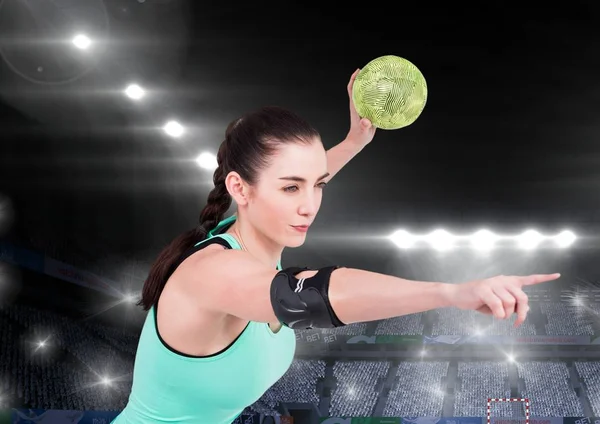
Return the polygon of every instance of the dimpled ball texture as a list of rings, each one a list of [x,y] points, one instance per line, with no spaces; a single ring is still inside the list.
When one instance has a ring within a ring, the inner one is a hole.
[[[425,78],[416,66],[406,59],[396,56],[388,55],[374,59],[361,69],[354,82],[352,92],[354,105],[360,117],[369,119],[375,127],[388,130],[398,129],[410,125],[419,117],[425,106],[428,92]]]

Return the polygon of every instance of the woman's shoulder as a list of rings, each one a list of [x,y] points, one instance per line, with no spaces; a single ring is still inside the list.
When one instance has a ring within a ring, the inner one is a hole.
[[[244,270],[253,270],[264,267],[254,256],[245,251],[229,247],[226,243],[217,243],[213,242],[205,247],[190,254],[181,264],[177,270],[177,274],[187,279],[191,279],[196,280],[200,277],[210,280],[213,277],[239,273],[244,274]]]
[[[196,273],[199,269],[206,269],[210,268],[206,266],[208,262],[219,258],[224,254],[230,253],[231,249],[222,243],[213,242],[213,243],[189,253],[181,263],[178,268],[180,274],[185,274],[186,271],[192,270]]]

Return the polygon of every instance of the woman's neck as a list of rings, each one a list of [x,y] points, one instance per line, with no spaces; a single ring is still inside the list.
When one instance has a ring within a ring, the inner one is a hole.
[[[261,234],[250,226],[245,226],[237,221],[226,231],[237,240],[241,248],[249,253],[262,263],[263,263],[271,268],[275,269],[279,263],[282,254],[283,248]]]

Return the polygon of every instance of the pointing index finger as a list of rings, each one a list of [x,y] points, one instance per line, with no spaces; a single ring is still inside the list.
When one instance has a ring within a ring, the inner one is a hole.
[[[527,286],[529,285],[533,285],[542,283],[555,280],[561,277],[560,273],[556,273],[552,274],[540,274],[532,275],[524,277],[521,277],[521,281],[523,285]]]

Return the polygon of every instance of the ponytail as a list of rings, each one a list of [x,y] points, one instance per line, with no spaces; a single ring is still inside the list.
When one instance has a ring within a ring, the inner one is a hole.
[[[185,252],[199,242],[205,240],[208,233],[218,225],[231,205],[232,199],[226,188],[225,179],[227,174],[226,153],[227,140],[221,144],[217,157],[218,166],[213,175],[214,187],[208,195],[207,203],[200,214],[198,226],[181,234],[170,243],[159,255],[153,264],[143,287],[141,300],[137,303],[146,311],[157,304],[166,283]]]

